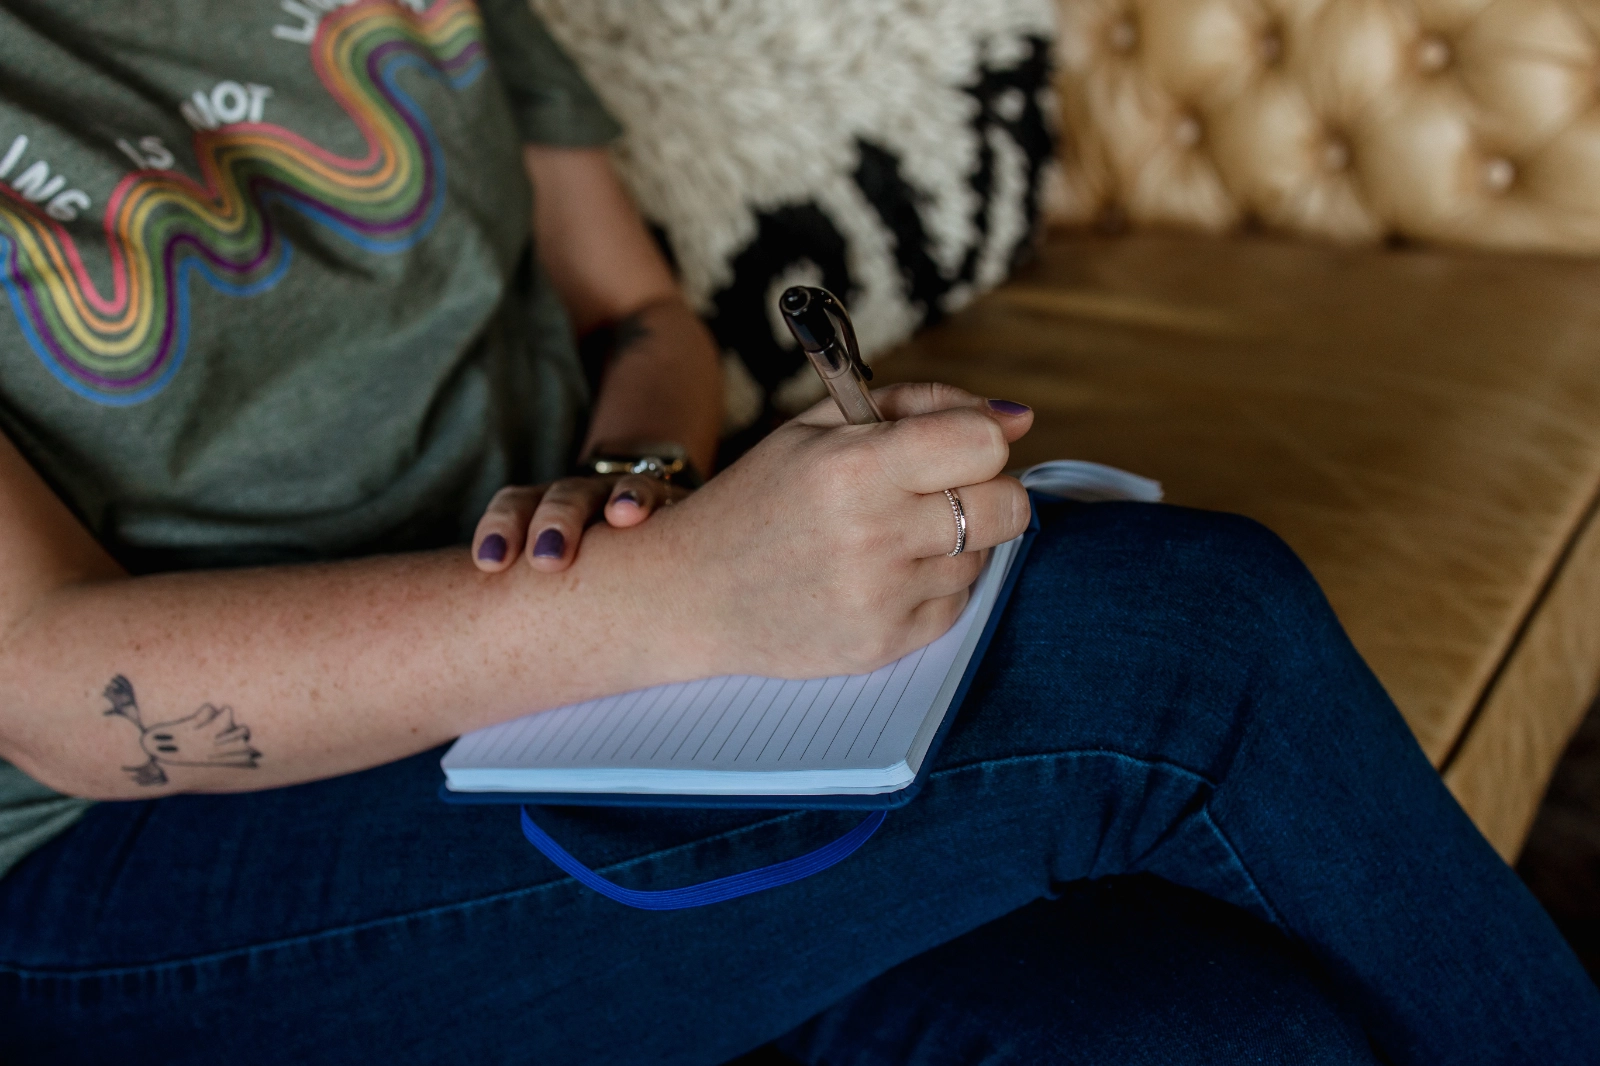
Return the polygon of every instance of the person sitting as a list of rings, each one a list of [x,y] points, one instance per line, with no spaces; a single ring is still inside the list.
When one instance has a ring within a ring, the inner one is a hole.
[[[826,401],[782,426],[694,492],[647,477],[571,474],[583,458],[664,441],[709,472],[720,422],[719,357],[606,160],[616,124],[520,0],[216,6],[14,2],[0,10],[0,275],[11,310],[0,321],[0,1048],[7,1062],[719,1062],[786,1034],[784,1049],[813,1061],[890,1061],[914,1043],[921,1062],[1005,1062],[1005,1043],[900,1012],[910,996],[1043,1036],[1022,1053],[1066,1060],[1156,1003],[1215,1003],[1215,985],[1261,990],[1275,973],[1303,975],[1292,1001],[1242,993],[1217,1020],[1240,1035],[1229,1053],[1270,1058],[1287,1046],[1271,1015],[1307,1020],[1311,1052],[1400,1063],[1593,1061],[1600,997],[1551,923],[1454,803],[1301,564],[1271,533],[1244,519],[1159,505],[1046,503],[1039,537],[925,790],[846,863],[813,878],[713,907],[659,914],[625,909],[584,889],[511,838],[503,812],[439,804],[437,747],[462,733],[522,714],[660,683],[736,673],[799,678],[868,671],[932,640],[952,624],[989,549],[1025,529],[1030,501],[1004,468],[1033,417],[1027,406],[926,383],[879,390],[885,424],[848,427]],[[677,886],[791,855],[841,830],[830,812],[556,810],[548,825],[577,852],[633,885]],[[1107,961],[1051,918],[1014,935],[1030,904],[1054,896],[1121,931],[1122,988],[1149,988],[1121,1014],[1060,1009]],[[1078,883],[1129,875],[1150,889],[1139,908],[1096,904]],[[1150,1022],[1149,1059],[1181,1061],[1193,1028]],[[592,395],[574,341],[600,329],[613,343]],[[958,489],[969,520],[965,551],[955,555],[946,489]],[[1192,892],[1222,900],[1244,926],[1193,916]],[[1018,951],[1042,980],[1006,980]],[[1000,1010],[961,983],[1006,990]]]

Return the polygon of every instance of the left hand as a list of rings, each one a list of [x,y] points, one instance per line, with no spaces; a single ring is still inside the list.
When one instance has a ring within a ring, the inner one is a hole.
[[[522,555],[537,569],[553,573],[567,568],[575,557],[579,541],[591,520],[601,516],[613,528],[628,528],[644,522],[655,510],[681,500],[691,491],[643,474],[573,476],[538,486],[509,486],[496,493],[478,524],[472,542],[472,557],[478,569],[488,574],[506,570]]]
[[[615,337],[579,454],[592,454],[601,442],[649,440],[681,443],[700,471],[710,472],[721,422],[720,359],[715,341],[685,301],[673,275],[612,168],[606,149],[527,145],[523,156],[533,188],[535,246],[544,272],[557,291],[578,336],[609,325]],[[646,475],[567,477],[545,485],[505,487],[494,497],[480,520],[472,542],[472,558],[481,572],[504,572],[522,555],[537,570],[556,572],[571,566],[586,528],[601,515],[611,528],[639,526],[656,510],[686,496],[688,492]]]

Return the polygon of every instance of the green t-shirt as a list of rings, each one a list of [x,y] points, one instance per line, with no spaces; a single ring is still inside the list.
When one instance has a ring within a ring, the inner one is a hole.
[[[588,398],[565,314],[531,256],[531,198],[519,144],[599,145],[619,129],[522,0],[372,0],[291,4],[262,0],[216,5],[194,0],[0,0],[0,287],[0,427],[112,554],[134,572],[335,558],[465,541],[490,494],[506,482],[546,480],[563,470]],[[83,802],[57,797],[0,763],[0,874],[82,812]]]

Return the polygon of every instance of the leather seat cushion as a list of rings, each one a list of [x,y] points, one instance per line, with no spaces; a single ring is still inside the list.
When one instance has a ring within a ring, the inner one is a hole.
[[[1015,280],[882,362],[885,380],[941,380],[1036,407],[1038,426],[1013,452],[1018,465],[1061,456],[1099,460],[1159,478],[1173,503],[1241,512],[1276,530],[1305,558],[1349,631],[1459,798],[1503,855],[1515,856],[1558,756],[1600,680],[1600,533],[1591,529],[1600,466],[1600,261],[1432,251],[1341,248],[1261,238],[1227,239],[1146,234],[1114,239],[1056,233]]]

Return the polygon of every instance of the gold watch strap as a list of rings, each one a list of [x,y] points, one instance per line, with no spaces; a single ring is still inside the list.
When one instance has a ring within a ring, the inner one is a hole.
[[[640,474],[670,481],[674,475],[681,474],[688,464],[683,457],[668,458],[652,455],[632,457],[598,457],[590,460],[588,464],[590,472],[600,475]]]
[[[616,475],[635,474],[649,476],[690,489],[698,488],[704,480],[687,456],[682,446],[674,444],[658,445],[645,444],[626,451],[614,446],[580,462],[574,472],[585,475]]]

